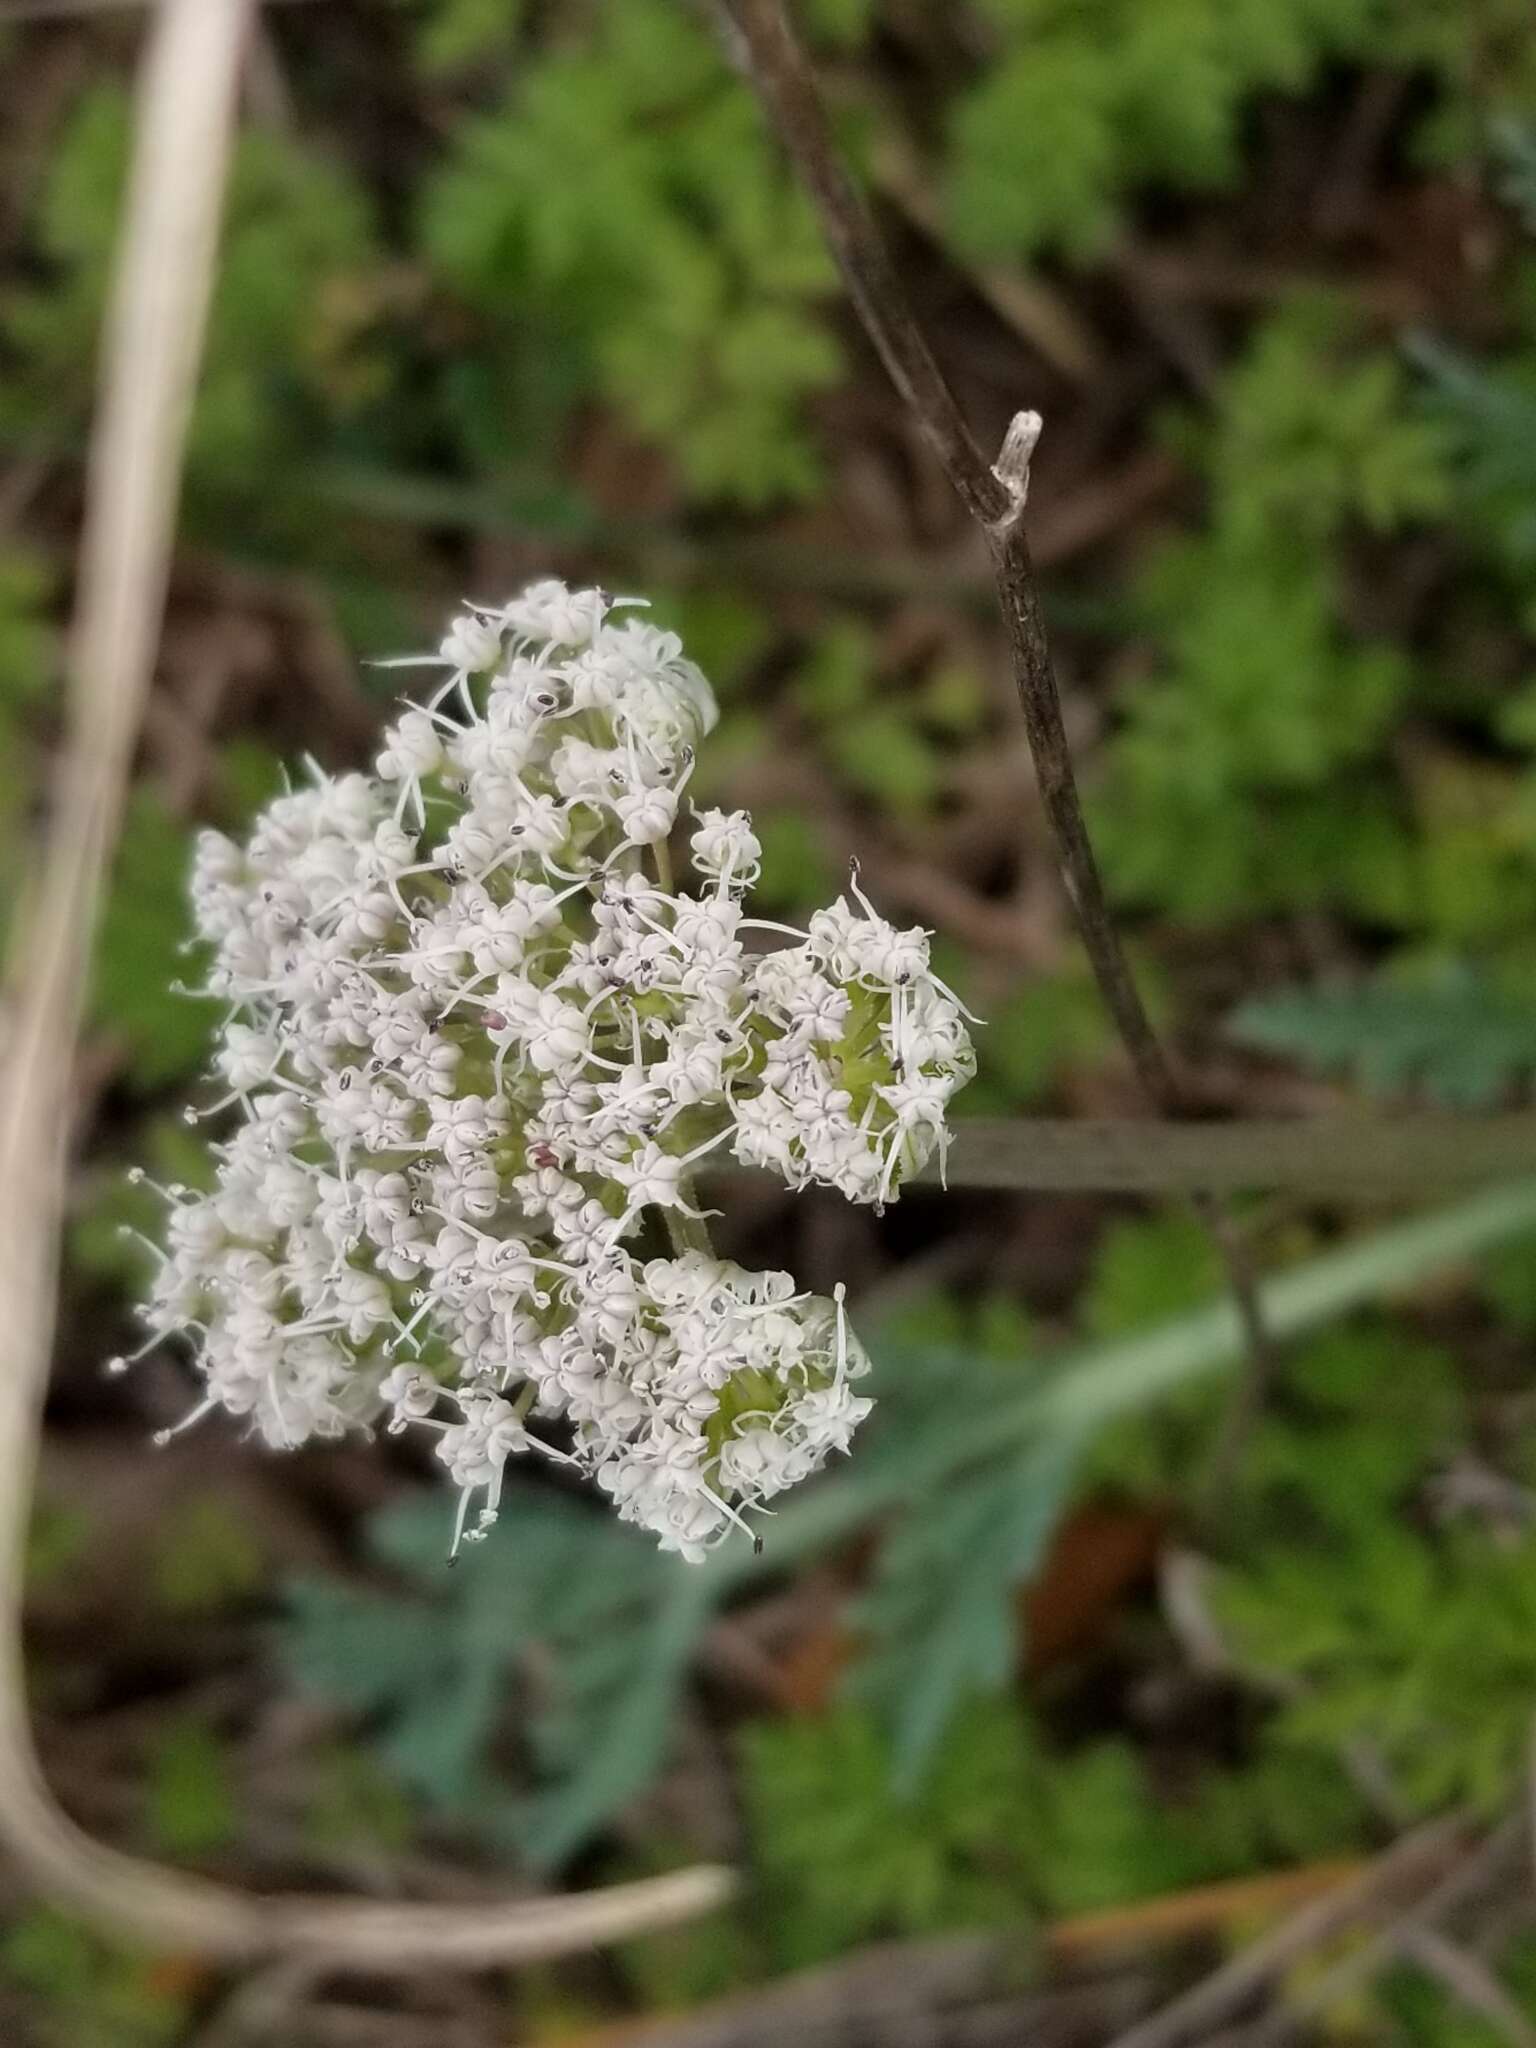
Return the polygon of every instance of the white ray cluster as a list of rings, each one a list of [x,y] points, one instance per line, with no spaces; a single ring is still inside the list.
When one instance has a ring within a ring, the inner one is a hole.
[[[192,886],[198,932],[214,951],[206,988],[229,1005],[216,1065],[245,1121],[221,1147],[212,1195],[170,1188],[167,1244],[146,1316],[150,1339],[190,1332],[207,1396],[278,1447],[372,1423],[430,1428],[460,1498],[457,1543],[493,1522],[507,1458],[529,1452],[578,1460],[629,1518],[690,1558],[847,1443],[871,1403],[853,1389],[868,1366],[836,1299],[803,1295],[785,1273],[751,1274],[710,1254],[690,1181],[696,1166],[728,1152],[799,1187],[821,1182],[860,1202],[884,1203],[945,1139],[945,1105],[975,1065],[959,1004],[929,970],[926,934],[889,926],[857,888],[795,932],[745,915],[761,852],[745,812],[693,814],[691,891],[672,888],[668,850],[698,744],[716,719],[712,693],[677,641],[601,593],[544,581],[502,607],[466,612],[441,643],[441,687],[387,731],[372,775],[325,776],[269,805],[244,847],[212,831],[200,840]],[[558,1450],[527,1425],[561,1419]]]

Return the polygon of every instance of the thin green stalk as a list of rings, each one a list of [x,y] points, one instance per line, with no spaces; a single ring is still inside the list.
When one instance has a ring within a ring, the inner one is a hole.
[[[712,1259],[717,1256],[707,1223],[703,1217],[691,1215],[676,1207],[664,1207],[659,1212],[674,1258],[691,1251],[700,1252]],[[692,1203],[695,1195],[691,1184],[685,1179],[679,1186],[679,1193],[685,1202]]]

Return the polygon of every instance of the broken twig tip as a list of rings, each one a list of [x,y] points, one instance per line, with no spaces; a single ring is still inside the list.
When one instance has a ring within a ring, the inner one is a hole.
[[[1007,524],[1017,518],[1027,503],[1032,458],[1043,428],[1043,416],[1035,410],[1023,410],[1015,414],[1006,433],[997,462],[993,466],[992,473],[1008,492],[1012,502]]]

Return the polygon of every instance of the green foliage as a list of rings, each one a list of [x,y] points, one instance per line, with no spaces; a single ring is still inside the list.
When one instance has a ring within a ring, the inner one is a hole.
[[[898,1800],[891,1791],[893,1757],[874,1717],[850,1706],[819,1719],[755,1723],[744,1732],[742,1749],[753,1858],[778,1963],[790,1967],[808,1964],[870,1939],[931,1934],[953,1926],[1018,1921],[1028,1897],[1029,1839],[1021,1826],[1031,1775],[1026,1733],[1016,1712],[996,1705],[972,1707],[917,1802]]]
[[[678,2012],[727,1996],[763,1975],[762,1930],[739,1908],[716,1913],[671,1929],[660,1930],[620,1948],[616,1957],[643,2010],[648,2013]],[[686,1853],[686,1845],[679,1845],[678,1855]]]
[[[877,1705],[890,1732],[893,1784],[899,1793],[913,1790],[961,1703],[976,1693],[995,1692],[1004,1685],[1016,1655],[1015,1593],[1040,1560],[1072,1481],[1082,1445],[1066,1433],[1042,1441],[989,1471],[960,1476],[922,1510],[905,1516],[881,1546],[872,1591],[860,1604],[857,1621],[869,1644],[858,1673],[860,1695]]]
[[[1536,1241],[1528,1240],[1502,1246],[1487,1255],[1481,1264],[1483,1292],[1502,1324],[1524,1338],[1536,1335]]]
[[[868,32],[878,0],[807,0],[801,11],[806,32],[812,41],[834,49],[853,45]]]
[[[1411,669],[1396,647],[1359,638],[1345,627],[1341,550],[1352,531],[1389,532],[1438,512],[1447,501],[1446,437],[1413,408],[1404,371],[1388,356],[1359,349],[1336,302],[1303,298],[1264,326],[1224,385],[1204,453],[1212,497],[1207,531],[1163,548],[1140,578],[1141,613],[1162,657],[1125,691],[1096,814],[1105,859],[1119,892],[1200,922],[1244,911],[1339,902],[1390,924],[1409,921],[1417,908],[1408,841],[1387,784],[1369,770],[1409,688]]]
[[[1243,1463],[1247,1522],[1270,1536],[1277,1531],[1348,1541],[1394,1519],[1436,1466],[1449,1460],[1465,1440],[1468,1420],[1453,1360],[1441,1349],[1388,1324],[1365,1324],[1322,1335],[1300,1351],[1288,1366],[1284,1385],[1289,1406],[1266,1417],[1256,1431]]]
[[[1003,1469],[1038,1488],[1008,1519],[1015,1542],[990,1546],[978,1573],[962,1542],[905,1533],[880,1595],[887,1712],[902,1650],[898,1617],[925,1628],[945,1597],[963,1608],[914,1716],[897,1693],[898,1729],[909,1771],[957,1701],[998,1668],[997,1617],[1037,1536],[1049,1487],[1060,1487],[1073,1445],[1232,1362],[1242,1345],[1233,1313],[1219,1304],[1049,1362],[1050,1370],[978,1372],[976,1355],[887,1338],[878,1346],[877,1415],[854,1460],[789,1500],[774,1520],[762,1558],[741,1545],[687,1570],[599,1512],[536,1485],[509,1490],[498,1526],[454,1574],[445,1569],[449,1511],[435,1494],[383,1514],[370,1529],[374,1555],[400,1582],[394,1593],[310,1578],[293,1589],[283,1648],[299,1679],[373,1721],[378,1751],[410,1787],[469,1826],[515,1839],[536,1862],[556,1862],[582,1844],[651,1781],[665,1759],[674,1706],[701,1633],[722,1603],[759,1578],[828,1551],[899,1513],[915,1524],[938,1523],[950,1499]],[[1270,1289],[1265,1307],[1277,1339],[1311,1329],[1452,1259],[1465,1258],[1532,1229],[1536,1186],[1521,1183],[1380,1235],[1287,1274]],[[527,1715],[529,1791],[513,1799],[489,1760],[509,1687],[536,1643],[545,1677]],[[998,1351],[1017,1353],[1018,1326],[1003,1316],[994,1323]],[[947,1752],[938,1746],[918,1796],[927,1798]],[[925,1549],[934,1587],[915,1579]]]
[[[1491,138],[1498,167],[1496,185],[1500,198],[1519,213],[1527,230],[1536,235],[1536,119],[1507,115],[1491,124]]]
[[[992,32],[986,61],[953,108],[947,178],[951,227],[961,249],[983,257],[1031,256],[1049,249],[1082,261],[1108,253],[1140,196],[1151,190],[1206,191],[1232,185],[1240,172],[1253,104],[1261,95],[1303,93],[1328,66],[1348,59],[1411,70],[1434,86],[1418,139],[1420,152],[1443,161],[1480,156],[1536,103],[1536,72],[1522,0],[1494,0],[1464,9],[1421,0],[1166,0],[1154,7],[1127,0],[980,0],[979,10]],[[1502,129],[1489,118],[1492,80],[1496,104],[1506,109]]]
[[[1126,198],[1139,185],[1201,189],[1229,182],[1237,169],[1244,106],[1259,90],[1301,91],[1325,61],[1359,43],[1374,10],[1366,0],[1247,0],[1236,6],[1217,0],[1165,0],[1151,8],[1131,0],[986,0],[982,10],[993,26],[997,51],[955,110],[949,178],[950,217],[960,246],[983,256],[1026,255],[1050,247],[1080,258],[1104,254],[1123,222]]]
[[[131,798],[97,941],[91,1020],[121,1045],[129,1078],[138,1088],[153,1089],[200,1065],[209,1044],[208,1008],[171,993],[171,985],[186,971],[184,886],[190,858],[190,835],[149,791],[141,789]],[[35,721],[55,678],[55,636],[47,611],[55,579],[41,560],[22,551],[0,554],[0,933],[11,909],[7,891],[23,867],[26,807],[33,793],[40,759]]]
[[[91,1008],[93,1021],[122,1046],[129,1079],[147,1091],[200,1067],[209,1052],[214,1014],[209,1004],[178,992],[176,986],[187,973],[185,888],[191,860],[191,833],[146,789],[132,797],[118,848],[112,881],[97,940]]]
[[[1098,1246],[1077,1306],[1081,1326],[1088,1337],[1106,1342],[1131,1335],[1219,1296],[1224,1283],[1218,1258],[1208,1234],[1188,1210],[1175,1210],[1111,1223]],[[1108,1428],[1094,1444],[1084,1466],[1090,1484],[1155,1502],[1183,1493],[1208,1446],[1219,1392],[1201,1383],[1176,1391],[1152,1409]]]
[[[1399,974],[1346,985],[1284,990],[1249,1000],[1229,1022],[1234,1037],[1251,1047],[1290,1058],[1318,1074],[1347,1074],[1372,1096],[1390,1097],[1416,1091],[1445,1108],[1484,1109],[1528,1086],[1536,1069],[1536,988],[1529,976],[1496,978],[1451,964],[1428,974]]]
[[[190,1998],[170,1985],[153,1961],[105,1943],[79,1923],[49,1909],[40,1908],[18,1917],[0,1939],[0,1976],[36,1998],[40,2048],[168,2048],[183,2037],[190,2015]]]
[[[1335,1754],[1277,1741],[1273,1727],[1265,1726],[1241,1761],[1227,1768],[1208,1768],[1201,1774],[1195,1806],[1185,1817],[1195,1845],[1208,1861],[1207,1875],[1235,1875],[1290,1864],[1305,1864],[1356,1852],[1370,1838],[1375,1818]]]
[[[1079,964],[1046,977],[1031,977],[1003,1002],[989,1006],[986,1029],[977,1035],[978,1077],[955,1102],[959,1115],[998,1115],[1040,1106],[1073,1071],[1093,1069],[1107,1054],[1114,1039],[1102,1002],[1087,970]]]
[[[1308,1542],[1346,1542],[1380,1522],[1394,1522],[1435,1468],[1452,1458],[1467,1439],[1465,1399],[1450,1355],[1394,1324],[1357,1322],[1316,1337],[1287,1355],[1282,1386],[1244,1448],[1236,1495],[1224,1519],[1224,1533],[1241,1548],[1295,1537]],[[1150,1415],[1106,1434],[1093,1463],[1103,1481],[1147,1497],[1174,1497],[1187,1488],[1188,1473],[1210,1436],[1211,1402],[1203,1389],[1194,1389]]]
[[[774,1958],[787,1967],[809,1963],[865,1940],[932,1934],[956,1925],[1011,1924],[1119,1905],[1292,1857],[1337,1853],[1361,1817],[1336,1771],[1304,1754],[1268,1754],[1245,1772],[1208,1771],[1194,1795],[1176,1799],[1154,1791],[1145,1761],[1130,1743],[1114,1739],[1064,1744],[1054,1740],[1041,1719],[1004,1698],[971,1705],[958,1719],[928,1781],[915,1799],[892,1792],[895,1761],[877,1720],[856,1709],[749,1726],[742,1742],[751,1855]]]
[[[228,1845],[235,1834],[239,1818],[229,1775],[227,1747],[205,1721],[192,1714],[171,1719],[157,1734],[149,1757],[146,1820],[149,1838],[157,1850],[174,1859],[204,1857]]]
[[[1474,2013],[1454,1990],[1427,1971],[1400,1968],[1386,1973],[1378,1983],[1379,2003],[1394,2040],[1406,2048],[1504,2048],[1515,2030],[1508,2021]],[[1536,2014],[1536,1939],[1522,1929],[1498,1942],[1492,1953],[1481,1956],[1528,2024]]]
[[[836,887],[832,866],[810,821],[798,809],[767,807],[754,812],[754,825],[762,850],[760,878],[755,894],[764,908],[771,911],[794,911],[829,900]]]
[[[300,1681],[381,1722],[380,1751],[407,1785],[445,1813],[516,1838],[535,1861],[557,1862],[651,1779],[664,1756],[681,1669],[715,1593],[710,1574],[681,1571],[632,1532],[578,1503],[529,1489],[510,1495],[493,1536],[466,1568],[449,1573],[443,1504],[435,1496],[390,1510],[372,1527],[373,1550],[406,1584],[406,1597],[357,1591],[317,1578],[293,1587],[286,1652]],[[512,1681],[535,1641],[551,1657],[554,1675],[530,1722],[534,1792],[516,1805],[488,1771],[486,1755]]]
[[[236,1511],[213,1491],[194,1493],[164,1515],[157,1525],[151,1571],[151,1589],[155,1603],[163,1612],[188,1617],[217,1615],[250,1599],[265,1583],[267,1566],[263,1544]]]
[[[28,1531],[25,1576],[29,1596],[64,1589],[80,1563],[89,1553],[96,1527],[88,1511],[42,1493],[35,1502]]]
[[[1186,1310],[1218,1295],[1222,1282],[1221,1265],[1208,1233],[1188,1211],[1172,1211],[1158,1216],[1114,1222],[1104,1234],[1079,1308],[1084,1331],[1095,1338],[1114,1338]]]
[[[923,1361],[938,1357],[970,1360],[969,1372],[989,1397],[1005,1390],[1007,1383],[997,1366],[1012,1374],[1026,1368],[1038,1347],[1029,1314],[1014,1296],[992,1289],[970,1294],[936,1290],[910,1296],[886,1314],[869,1334],[882,1360],[907,1361],[906,1378],[914,1379],[925,1370]],[[898,1378],[896,1399],[906,1391]]]
[[[0,558],[0,705],[8,714],[21,706],[37,704],[44,696],[51,680],[57,648],[46,610],[57,578],[43,557],[21,548],[10,548]]]
[[[248,543],[252,519],[277,517],[286,456],[313,456],[316,427],[344,422],[382,389],[383,366],[368,334],[378,257],[367,207],[354,180],[315,151],[269,129],[246,129],[237,150],[206,357],[189,447],[189,492],[204,521],[239,520],[239,534]],[[53,438],[71,441],[81,436],[94,390],[96,349],[119,218],[128,143],[128,100],[114,84],[97,84],[84,91],[55,149],[31,233],[46,282],[14,288],[0,303],[0,340],[17,361],[0,396],[0,431],[27,439],[44,419]],[[298,497],[290,501],[312,535],[313,514]]]
[[[1256,551],[1278,546],[1283,553],[1329,545],[1353,522],[1383,534],[1443,512],[1449,502],[1446,435],[1414,406],[1406,374],[1392,355],[1362,347],[1346,300],[1314,294],[1295,298],[1260,328],[1224,387],[1209,452],[1217,519],[1237,548]]]
[[[796,670],[794,697],[845,785],[878,803],[891,816],[905,821],[921,816],[933,807],[943,783],[943,760],[923,726],[920,706],[905,703],[879,675],[873,634],[852,623],[833,625],[815,645],[808,660]]]
[[[1161,1893],[1218,1874],[1199,1839],[1198,1819],[1153,1797],[1144,1761],[1130,1742],[1108,1740],[1041,1755],[1033,1788],[1031,1837],[1036,1887],[1046,1908],[1054,1914],[1093,1910]]]
[[[1382,46],[1399,63],[1429,73],[1441,83],[1445,95],[1426,113],[1416,152],[1427,162],[1444,165],[1499,153],[1500,132],[1512,121],[1529,120],[1536,103],[1536,55],[1529,32],[1529,14],[1522,0],[1480,0],[1474,6],[1446,8],[1434,0],[1397,0],[1382,16]]]
[[[515,49],[526,8],[525,0],[418,0],[415,45],[419,64],[428,77],[436,79],[471,70]]]
[[[813,490],[820,472],[801,417],[804,401],[836,380],[839,354],[817,315],[832,275],[808,213],[773,156],[752,101],[726,72],[707,32],[668,0],[627,0],[625,7],[596,10],[590,22],[527,64],[504,107],[463,127],[428,199],[422,232],[437,273],[486,319],[492,348],[510,318],[541,323],[546,348],[572,365],[566,405],[589,379],[645,434],[672,450],[695,491],[755,505]]]
[[[1310,1758],[1314,1769],[1329,1768],[1351,1745],[1369,1745],[1384,1761],[1391,1781],[1417,1810],[1462,1800],[1493,1810],[1522,1770],[1536,1664],[1531,1627],[1536,1604],[1536,1540],[1430,1514],[1433,1480],[1468,1447],[1471,1423],[1454,1361],[1443,1349],[1380,1322],[1330,1333],[1308,1344],[1287,1369],[1282,1401],[1265,1419],[1248,1447],[1231,1524],[1238,1557],[1216,1582],[1215,1609],[1240,1667],[1258,1675],[1282,1699],[1264,1733],[1274,1757]]]
[[[1368,1741],[1379,1752],[1404,1796],[1419,1810],[1461,1800],[1490,1812],[1500,1808],[1525,1766],[1536,1668],[1536,1542],[1529,1537],[1513,1547],[1480,1530],[1449,1529],[1431,1543],[1408,1528],[1381,1518],[1344,1547],[1272,1546],[1221,1588],[1219,1610],[1241,1655],[1265,1672],[1298,1685],[1300,1696],[1277,1712],[1277,1736],[1329,1756],[1349,1742]]]
[[[154,1242],[164,1217],[163,1201],[146,1182],[130,1183],[124,1167],[114,1164],[99,1171],[79,1215],[70,1226],[68,1242],[71,1259],[80,1272],[97,1281],[116,1284],[135,1299],[145,1282],[150,1253],[144,1239]],[[213,1165],[204,1136],[187,1126],[180,1114],[164,1114],[142,1121],[139,1162],[162,1186],[176,1182],[206,1191],[211,1184]]]
[[[0,936],[5,932],[12,906],[10,894],[20,870],[26,807],[31,793],[32,719],[53,678],[56,656],[54,636],[46,610],[55,580],[44,559],[26,550],[13,547],[0,552]]]
[[[313,1757],[310,1766],[311,1790],[305,1813],[305,1833],[320,1851],[396,1855],[406,1848],[413,1833],[413,1809],[398,1782],[373,1756],[351,1745],[336,1744]]]
[[[1453,438],[1461,509],[1517,578],[1526,578],[1536,557],[1536,353],[1528,348],[1499,363],[1482,365],[1422,334],[1412,341],[1411,356],[1426,378],[1434,414]]]

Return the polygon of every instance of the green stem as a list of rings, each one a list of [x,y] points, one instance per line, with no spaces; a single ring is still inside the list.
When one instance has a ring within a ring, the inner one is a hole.
[[[678,1258],[688,1251],[697,1251],[712,1259],[717,1257],[708,1226],[703,1218],[690,1215],[675,1207],[663,1207],[659,1212],[673,1255]],[[679,1192],[685,1201],[692,1201],[694,1191],[686,1179],[679,1184]]]

